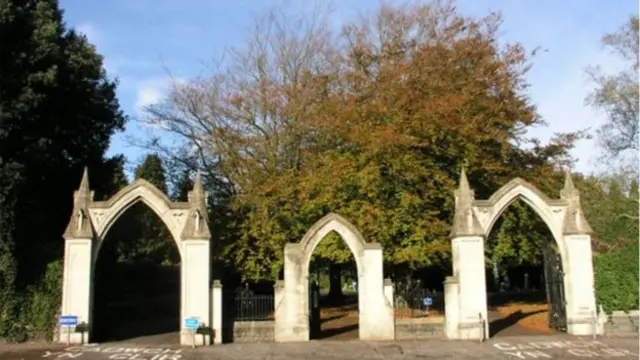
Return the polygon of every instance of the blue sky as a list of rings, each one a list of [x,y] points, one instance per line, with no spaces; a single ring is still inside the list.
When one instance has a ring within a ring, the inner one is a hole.
[[[130,138],[144,138],[149,130],[134,121],[142,108],[161,99],[169,83],[168,70],[175,77],[186,79],[207,73],[206,67],[220,57],[226,47],[241,44],[254,16],[267,8],[283,3],[282,1],[260,0],[192,0],[188,1],[170,0],[60,0],[67,24],[86,34],[105,58],[105,66],[110,76],[120,78],[118,96],[124,111],[132,118],[125,132],[115,136],[108,154],[124,153],[133,166],[145,151],[130,144]],[[602,34],[616,30],[630,14],[637,13],[638,6],[635,0],[464,0],[458,2],[458,8],[466,14],[482,15],[491,10],[500,10],[506,18],[502,30],[504,42],[519,41],[529,49],[539,46],[549,51],[537,56],[529,76],[531,99],[550,126],[532,130],[531,135],[547,141],[555,132],[565,132],[597,127],[604,119],[601,114],[584,105],[584,98],[593,87],[584,74],[584,67],[593,64],[602,65],[606,71],[614,71],[622,66],[620,62],[600,46]],[[358,0],[332,1],[336,23],[378,6],[380,1]],[[578,144],[574,154],[579,160],[576,171],[591,172],[598,170],[596,145],[593,140],[584,140]],[[305,0],[288,0],[287,5],[294,8],[303,4]]]

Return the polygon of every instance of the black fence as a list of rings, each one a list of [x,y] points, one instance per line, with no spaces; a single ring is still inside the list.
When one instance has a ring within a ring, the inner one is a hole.
[[[233,317],[235,321],[267,321],[274,320],[274,313],[275,305],[274,294],[257,294],[248,288],[242,288],[237,290],[236,289],[234,301],[235,304],[234,309],[235,309]]]
[[[421,288],[416,288],[408,290],[395,292],[394,297],[395,318],[417,318],[438,315],[444,313],[444,298],[443,293],[432,290]]]

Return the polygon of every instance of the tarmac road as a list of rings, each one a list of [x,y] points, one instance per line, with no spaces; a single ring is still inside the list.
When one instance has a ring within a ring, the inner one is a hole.
[[[75,346],[36,344],[0,345],[0,360],[65,359],[90,360],[179,360],[222,359],[226,360],[243,359],[295,360],[312,359],[318,360],[329,359],[354,360],[383,359],[458,359],[462,360],[485,359],[555,359],[559,360],[598,359],[638,359],[638,338],[600,338],[596,340],[561,335],[508,337],[493,339],[483,343],[466,341],[434,340],[377,342],[354,341],[313,341],[306,343],[269,343],[229,344],[192,349],[175,346],[141,345],[123,342],[85,346]]]

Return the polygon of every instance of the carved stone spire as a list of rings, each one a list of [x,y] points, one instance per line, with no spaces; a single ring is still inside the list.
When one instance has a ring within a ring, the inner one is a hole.
[[[93,232],[89,215],[89,206],[93,200],[94,193],[90,188],[88,173],[88,170],[85,166],[83,173],[78,189],[74,193],[74,202],[73,209],[70,220],[63,236],[67,239],[78,238],[92,238]]]
[[[202,178],[200,170],[198,170],[195,177],[193,186],[192,190],[188,194],[188,200],[192,207],[196,207],[202,211],[206,211],[206,200],[207,194],[204,189],[202,181]]]
[[[465,236],[483,235],[482,229],[478,220],[473,211],[473,203],[475,199],[475,195],[469,184],[465,169],[462,167],[458,189],[454,192],[455,198],[455,211],[452,229],[450,233],[450,238]]]
[[[561,191],[561,198],[570,198],[575,196],[579,196],[579,192],[577,190],[573,182],[571,175],[569,171],[566,171],[565,174],[564,186],[562,190]]]
[[[590,234],[593,232],[588,222],[585,217],[581,207],[580,199],[580,195],[572,180],[570,172],[568,170],[565,174],[564,186],[560,193],[562,199],[564,199],[568,204],[565,215],[563,233],[567,235],[574,234]]]
[[[83,174],[81,180],[78,190],[83,191],[81,190],[87,191],[90,189],[89,182],[88,172],[88,168],[85,166],[83,170]]]
[[[461,170],[461,174],[460,176],[458,192],[461,194],[468,194],[473,192],[470,187],[467,177],[466,172],[464,166]]]
[[[188,201],[190,205],[190,209],[182,235],[182,239],[204,239],[209,240],[211,236],[208,224],[208,215],[206,199],[208,195],[203,186],[201,173],[199,169],[195,176],[193,188],[188,194]]]
[[[202,194],[204,193],[204,188],[203,188],[201,172],[198,168],[195,178],[193,188],[193,192],[196,193],[196,192]]]

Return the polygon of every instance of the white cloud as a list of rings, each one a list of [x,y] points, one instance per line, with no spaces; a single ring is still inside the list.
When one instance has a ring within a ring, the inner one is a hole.
[[[144,120],[145,114],[145,109],[150,106],[160,103],[168,96],[172,88],[176,84],[181,84],[185,82],[185,80],[181,78],[175,78],[167,76],[165,77],[157,77],[135,82],[136,92],[136,97],[134,105],[134,112],[137,117]]]
[[[145,108],[158,103],[162,101],[170,89],[171,85],[171,79],[167,78],[154,78],[141,81],[137,84],[135,107],[135,112],[136,116],[141,117],[144,115]]]
[[[99,47],[100,42],[102,39],[102,35],[100,31],[94,24],[87,22],[77,25],[75,28],[76,31],[85,35],[89,41],[97,47]]]

